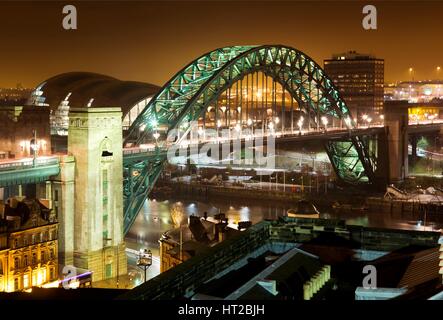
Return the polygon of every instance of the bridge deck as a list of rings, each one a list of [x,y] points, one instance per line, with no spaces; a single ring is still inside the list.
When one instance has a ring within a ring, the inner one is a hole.
[[[0,161],[0,187],[28,184],[39,183],[46,181],[52,176],[58,175],[60,171],[59,160],[58,156],[52,156],[48,157],[40,157],[35,160],[31,158],[16,160]]]

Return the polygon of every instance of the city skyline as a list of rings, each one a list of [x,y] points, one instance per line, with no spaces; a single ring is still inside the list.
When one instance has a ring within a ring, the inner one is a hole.
[[[442,64],[443,44],[437,39],[443,28],[438,19],[443,3],[433,1],[425,2],[375,2],[378,12],[378,30],[364,30],[361,23],[363,17],[362,9],[366,2],[327,2],[317,1],[313,3],[290,1],[275,3],[248,1],[234,3],[229,1],[192,2],[184,3],[148,1],[131,3],[131,7],[121,2],[75,2],[78,12],[78,30],[65,30],[61,27],[63,2],[43,2],[36,4],[26,2],[1,4],[0,24],[6,49],[0,52],[2,71],[0,87],[15,87],[19,82],[25,87],[33,87],[54,75],[71,71],[87,71],[105,74],[121,79],[147,82],[161,86],[186,64],[214,48],[231,45],[260,44],[284,44],[301,50],[314,59],[320,65],[333,54],[353,50],[374,55],[385,60],[385,82],[434,79],[440,77],[436,68]]]

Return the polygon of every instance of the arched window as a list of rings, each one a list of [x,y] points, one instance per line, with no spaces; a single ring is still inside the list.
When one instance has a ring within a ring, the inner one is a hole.
[[[112,144],[109,138],[108,137],[104,137],[106,138],[101,142],[100,147],[100,149],[102,153],[102,157],[106,157],[111,156],[113,155],[112,148]]]
[[[20,258],[16,257],[14,259],[14,269],[18,269],[19,267],[19,259]]]

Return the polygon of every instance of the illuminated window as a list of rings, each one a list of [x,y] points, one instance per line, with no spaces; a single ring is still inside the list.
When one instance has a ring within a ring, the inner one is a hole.
[[[29,286],[29,275],[27,274],[26,273],[23,277],[23,284],[24,288],[28,288]]]
[[[17,258],[14,258],[14,269],[18,269],[19,267],[19,258],[15,257]]]

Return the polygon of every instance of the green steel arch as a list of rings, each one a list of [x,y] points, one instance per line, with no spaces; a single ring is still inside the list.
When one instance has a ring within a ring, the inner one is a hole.
[[[282,85],[299,104],[304,111],[318,115],[317,120],[325,114],[344,121],[350,131],[355,125],[349,111],[338,90],[317,63],[304,53],[296,49],[281,45],[265,45],[263,46],[235,46],[216,49],[196,59],[177,73],[152,99],[132,125],[125,141],[125,145],[138,145],[147,139],[161,127],[167,132],[178,127],[185,128],[204,114],[208,106],[216,100],[226,89],[249,73],[260,71]],[[344,141],[329,141],[325,147],[337,175],[344,182],[353,184],[374,181],[375,157],[370,156],[367,144],[362,137],[354,136]],[[125,232],[128,231],[148,194],[159,175],[166,158],[166,152],[160,147],[152,158],[125,166]],[[135,178],[132,174],[134,168],[139,172]]]

